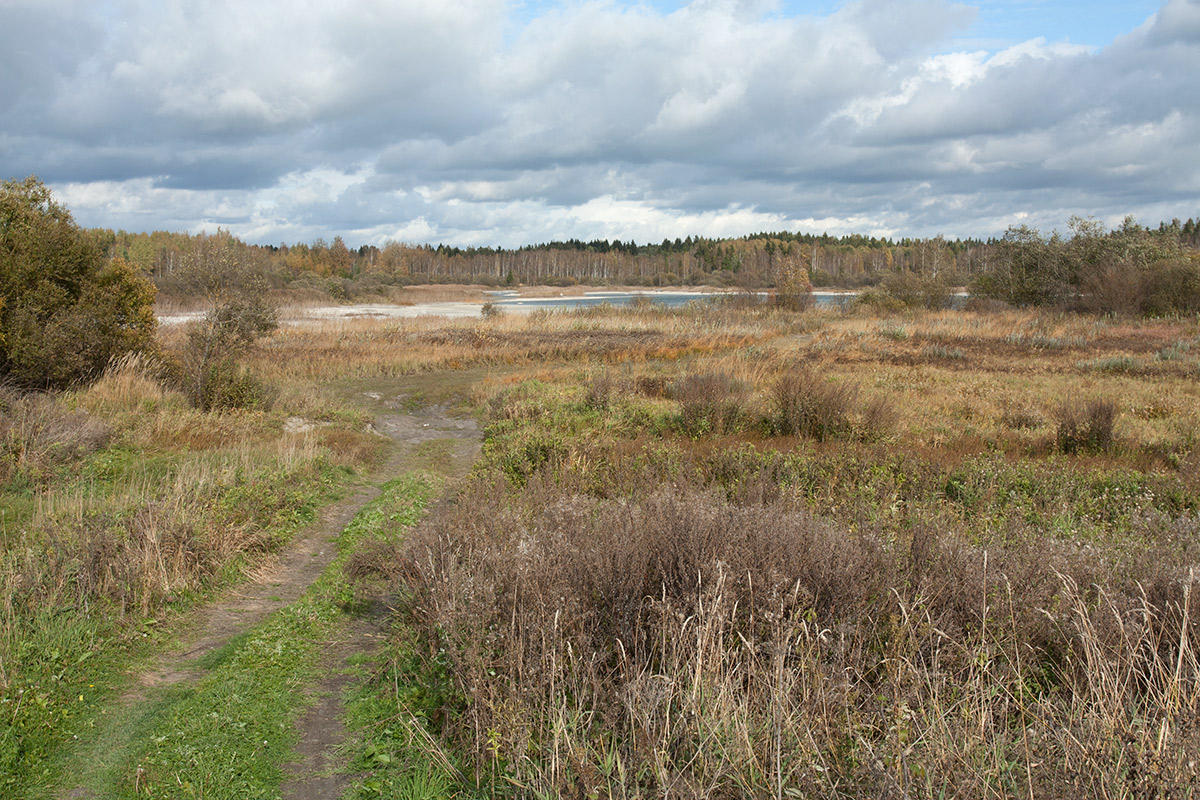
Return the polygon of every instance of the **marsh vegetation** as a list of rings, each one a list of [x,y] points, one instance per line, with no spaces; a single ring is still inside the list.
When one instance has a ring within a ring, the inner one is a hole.
[[[489,796],[910,796],[1187,795],[1196,786],[1195,576],[1198,537],[1197,362],[1161,357],[1200,335],[1194,320],[1123,320],[1040,312],[795,313],[766,309],[644,309],[585,312],[437,327],[437,348],[408,356],[410,368],[489,369],[472,396],[487,418],[484,454],[469,480],[388,554],[374,553],[368,564],[403,592],[393,662],[378,684],[395,711],[434,738],[407,751],[406,769]],[[410,326],[384,334],[422,342],[431,332]],[[542,351],[547,332],[560,350]]]
[[[5,394],[6,530],[4,656],[6,774],[28,780],[27,767],[90,712],[75,699],[99,666],[166,625],[176,604],[193,602],[285,541],[287,527],[378,451],[366,417],[333,388],[382,381],[413,387],[414,403],[457,399],[485,421],[484,453],[472,472],[413,530],[348,559],[354,581],[383,580],[400,594],[396,638],[367,691],[373,712],[401,721],[391,736],[369,740],[388,761],[366,759],[373,787],[420,778],[466,794],[525,796],[813,796],[1107,793],[1110,797],[1191,791],[1196,779],[1195,571],[1199,536],[1200,329],[1194,319],[1120,319],[1041,311],[806,311],[729,306],[587,310],[464,320],[351,321],[279,330],[245,352],[241,364],[274,390],[270,407],[196,409],[134,358],[118,363],[92,387],[56,397]],[[283,430],[292,416],[328,423],[297,436]],[[164,352],[189,346],[185,333],[162,332]]]
[[[433,502],[433,482],[421,477],[446,451],[431,439],[379,502],[348,528],[335,565],[306,596],[214,660],[213,677],[122,741],[113,797],[272,794],[323,638],[388,597],[392,606],[388,642],[365,666],[348,701],[355,796],[642,797],[1191,797],[1200,785],[1195,593],[1200,549],[1200,321],[1184,308],[1160,308],[1162,274],[1190,287],[1194,254],[1137,263],[1140,277],[1106,314],[987,301],[948,311],[933,276],[893,276],[848,309],[806,308],[798,275],[780,301],[592,308],[463,319],[353,319],[278,328],[251,251],[219,236],[193,265],[217,281],[202,325],[160,328],[99,367],[91,360],[53,395],[31,391],[43,378],[0,386],[0,794],[61,796],[78,754],[146,662],[177,634],[189,612],[260,570],[319,509],[380,465],[389,446],[365,397],[402,407],[447,406],[481,421],[482,455]],[[1026,245],[1060,264],[1085,264],[1083,250],[1033,236]],[[269,736],[238,711],[250,694],[269,705]],[[1096,245],[1150,240],[1132,228]],[[211,695],[229,712],[201,714]]]

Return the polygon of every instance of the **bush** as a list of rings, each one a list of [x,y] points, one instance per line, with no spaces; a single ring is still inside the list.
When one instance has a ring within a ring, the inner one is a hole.
[[[1011,309],[1010,304],[1001,299],[985,297],[972,296],[967,297],[961,309],[968,312],[990,314],[1001,313]]]
[[[668,396],[668,382],[663,376],[655,375],[639,375],[635,380],[634,386],[637,393],[643,397],[660,399]]]
[[[855,296],[852,307],[882,314],[899,312],[905,309],[904,303],[883,290],[877,289],[867,289]]]
[[[151,349],[155,330],[153,285],[122,259],[106,261],[99,239],[78,228],[67,209],[52,200],[50,190],[34,178],[0,183],[0,378],[25,388],[59,389],[97,378],[112,359],[128,352]]]
[[[793,310],[805,310],[812,305],[812,284],[806,266],[802,260],[794,258],[786,258],[779,263],[776,269],[774,301],[778,307]]]
[[[269,408],[273,403],[275,393],[251,370],[229,358],[210,366],[209,370],[202,383],[202,392],[193,399],[198,407],[206,411],[259,408],[264,409]]]
[[[54,469],[71,462],[83,454],[96,451],[107,443],[112,433],[108,426],[82,411],[70,411],[51,396],[24,392],[0,386],[0,485],[20,476],[34,484],[49,480]]]
[[[182,350],[174,370],[181,388],[195,405],[206,410],[214,408],[239,408],[262,405],[269,399],[260,381],[246,370],[236,367],[236,360],[259,339],[277,328],[277,310],[268,298],[265,277],[250,259],[247,247],[223,232],[212,236],[198,237],[194,248],[179,271],[178,282],[192,296],[204,303],[207,308],[204,318],[188,326],[186,346]]]
[[[1024,407],[1006,406],[1002,412],[1000,420],[1002,425],[1013,430],[1036,430],[1044,424],[1042,417],[1033,410]]]
[[[1079,452],[1096,452],[1108,449],[1114,441],[1114,428],[1118,413],[1116,404],[1109,400],[1091,400],[1081,406],[1063,405],[1058,410],[1058,425],[1056,443],[1059,450],[1067,455]]]
[[[1144,314],[1163,315],[1200,312],[1200,254],[1194,253],[1187,256],[1159,261],[1150,268],[1145,279],[1145,296],[1143,308]]]
[[[845,434],[851,430],[850,411],[857,397],[857,388],[851,385],[828,382],[808,369],[796,369],[781,377],[775,385],[773,396],[774,407],[773,426],[778,433],[784,435],[801,435],[823,440]]]
[[[906,307],[913,308],[941,309],[949,307],[951,303],[951,289],[941,278],[920,276],[914,273],[893,273],[885,277],[882,285],[887,294],[899,301]]]
[[[607,410],[617,389],[616,383],[607,371],[606,371],[592,377],[587,386],[584,399],[584,406],[589,409],[600,411]]]
[[[1014,772],[1037,798],[1100,795],[1190,797],[1197,747],[1193,724],[1197,662],[1191,645],[1199,618],[1189,597],[1198,587],[1184,546],[1151,563],[1121,548],[1050,541],[1031,525],[1010,541],[971,545],[974,536],[940,515],[906,514],[903,531],[819,519],[780,500],[734,504],[718,491],[636,475],[637,494],[592,499],[546,475],[518,491],[482,477],[408,536],[398,557],[380,552],[364,568],[400,577],[403,619],[416,636],[399,651],[421,665],[401,697],[424,712],[453,751],[473,759],[477,775],[497,775],[531,789],[523,797],[665,797],[666,780],[686,781],[686,797],[899,797],[910,784],[913,796],[986,796]],[[544,744],[553,739],[566,759]]]
[[[713,433],[718,434],[730,433],[738,428],[742,417],[742,403],[743,389],[726,373],[706,372],[707,373],[686,376],[676,385],[674,395],[681,404],[681,427],[690,437]]]

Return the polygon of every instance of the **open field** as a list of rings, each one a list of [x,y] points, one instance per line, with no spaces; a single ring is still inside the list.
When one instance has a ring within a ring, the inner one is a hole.
[[[426,722],[463,761],[440,774],[449,786],[466,773],[484,795],[649,797],[1094,796],[1188,795],[1197,782],[1194,572],[1197,565],[1197,374],[1195,321],[1140,322],[1019,312],[868,316],[727,309],[700,313],[649,310],[395,330],[386,335],[441,344],[405,369],[487,368],[475,395],[488,417],[484,454],[471,483],[379,566],[408,592],[392,671],[381,685],[403,712]],[[554,330],[559,351],[537,351],[544,331]]]
[[[1196,319],[1134,320],[1035,311],[870,313],[746,308],[732,302],[712,307],[603,309],[459,319],[346,320],[277,330],[244,361],[272,391],[267,407],[200,413],[158,383],[149,364],[124,362],[91,388],[51,399],[6,395],[0,455],[5,604],[0,622],[0,788],[53,785],[62,743],[86,731],[189,610],[256,570],[318,508],[381,463],[388,447],[365,397],[396,397],[413,407],[452,403],[484,424],[483,455],[413,531],[344,555],[347,581],[397,592],[395,635],[357,686],[351,709],[358,796],[426,785],[445,795],[530,797],[1189,796],[1200,782],[1194,587],[1200,560],[1200,324]],[[444,458],[432,441],[409,469]],[[159,331],[167,353],[182,344],[178,329]]]

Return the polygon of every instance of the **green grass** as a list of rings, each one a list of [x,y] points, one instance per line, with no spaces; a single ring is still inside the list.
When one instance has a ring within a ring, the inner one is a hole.
[[[295,743],[294,721],[305,706],[303,689],[314,674],[322,652],[320,642],[329,637],[341,613],[335,598],[322,591],[316,591],[279,612],[252,634],[230,645],[217,660],[217,665],[197,685],[162,712],[158,724],[146,732],[148,746],[124,765],[115,797],[176,795],[182,797],[231,798],[276,797],[283,777],[282,767]]]
[[[31,619],[20,642],[9,648],[12,655],[5,668],[13,672],[14,661],[21,669],[0,697],[0,796],[19,797],[36,785],[46,783],[54,773],[48,759],[64,739],[83,734],[120,678],[119,672],[124,663],[120,647],[113,647],[112,630],[96,617],[78,617],[46,610]]]
[[[202,797],[210,800],[277,797],[296,738],[295,721],[310,702],[308,692],[324,651],[323,642],[329,640],[354,604],[352,591],[343,574],[344,561],[366,542],[393,536],[417,520],[436,489],[435,481],[410,474],[387,485],[383,498],[364,509],[346,529],[338,542],[339,556],[299,601],[273,614],[266,622],[199,661],[198,669],[205,673],[194,685],[153,692],[136,706],[111,708],[112,719],[100,726],[104,738],[93,740],[76,762],[63,765],[64,781],[79,782],[97,797]]]
[[[359,675],[347,697],[347,726],[352,733],[350,771],[362,774],[353,784],[348,797],[360,800],[371,798],[404,798],[418,800],[467,796],[467,782],[457,758],[440,747],[429,731],[430,716],[443,706],[452,693],[445,670],[441,673],[442,681],[435,681],[412,649],[391,647],[375,661],[365,660],[357,664]],[[383,497],[359,514],[345,534],[360,547],[371,542],[395,543],[399,534],[416,520],[415,507],[408,498],[410,491],[404,483],[393,483]],[[404,641],[400,630],[396,641]]]
[[[111,724],[100,717],[102,709],[112,709],[131,672],[158,651],[179,614],[220,587],[240,578],[244,556],[227,561],[199,590],[177,593],[174,604],[153,609],[149,618],[100,597],[81,602],[67,598],[46,604],[27,606],[18,600],[0,628],[0,796],[35,796],[55,784],[63,770],[64,744],[86,740]],[[194,519],[195,525],[250,524],[271,531],[270,542],[277,547],[301,526],[312,519],[316,505],[335,499],[352,473],[324,464],[294,474],[278,468],[247,474],[231,485],[216,488],[203,518]],[[7,551],[5,569],[20,570],[21,559],[43,559],[56,548],[70,547],[70,539],[30,544]],[[111,506],[101,487],[98,499],[111,526],[118,531],[139,509]]]
[[[437,740],[429,731],[428,711],[439,707],[446,699],[438,685],[427,681],[428,673],[422,670],[414,652],[402,649],[392,651],[382,664],[369,662],[360,666],[360,678],[347,700],[347,723],[355,738],[351,770],[362,775],[353,782],[349,796],[353,800],[367,800],[371,798],[408,798],[420,800],[466,796],[468,783],[454,756],[438,745]]]

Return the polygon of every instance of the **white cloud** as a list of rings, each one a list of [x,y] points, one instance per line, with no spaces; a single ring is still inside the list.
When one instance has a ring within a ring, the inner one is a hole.
[[[989,235],[1020,213],[1060,226],[1069,213],[1187,216],[1200,211],[1200,169],[1192,153],[1200,128],[1200,96],[1193,76],[1200,65],[1200,2],[1171,0],[1148,22],[1104,47],[1092,48],[1035,38],[997,51],[946,49],[974,18],[973,8],[937,0],[856,0],[825,16],[789,17],[771,0],[703,0],[669,13],[614,0],[567,2],[518,25],[518,4],[495,0],[332,0],[58,2],[2,0],[7,24],[0,27],[0,166],[14,176],[35,172],[53,184],[84,224],[181,229],[216,223],[262,242],[330,237],[511,245],[563,237],[658,240],[691,234],[734,235],[770,228]]]

